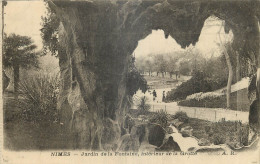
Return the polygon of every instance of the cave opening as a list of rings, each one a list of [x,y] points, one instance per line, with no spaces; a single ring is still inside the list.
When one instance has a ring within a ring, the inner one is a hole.
[[[150,111],[155,112],[162,110],[169,114],[175,114],[176,112],[183,111],[191,118],[195,118],[215,122],[234,122],[234,124],[227,125],[228,128],[241,128],[247,136],[249,133],[248,129],[250,102],[247,96],[249,82],[249,78],[252,72],[250,62],[237,53],[237,49],[233,45],[234,35],[232,29],[226,30],[226,25],[224,20],[215,16],[210,16],[205,21],[196,44],[183,48],[170,36],[166,38],[163,30],[154,30],[147,36],[143,39],[138,41],[138,45],[132,54],[135,59],[135,65],[142,76],[146,79],[148,87],[148,91],[144,93],[139,89],[133,97],[133,109],[142,109],[142,103],[146,103],[150,105]],[[198,77],[197,72],[201,72],[208,83],[203,83],[199,90],[194,91],[179,99],[170,100],[166,98],[175,92],[181,84],[189,81],[193,77]],[[188,73],[183,67],[186,64],[190,64]],[[189,102],[199,97],[198,104]],[[176,72],[176,79],[171,75]],[[204,115],[195,114],[203,111]],[[248,145],[248,141],[240,144]],[[229,110],[229,115],[223,114]],[[230,93],[226,92],[230,86]],[[249,140],[252,140],[251,136],[249,134]],[[230,75],[230,68],[232,71],[232,75]],[[218,109],[225,109],[225,112]],[[240,63],[244,65],[242,69]],[[154,95],[154,90],[156,93],[156,98]],[[193,107],[198,107],[195,109],[191,110]],[[237,121],[239,125],[235,125]],[[228,135],[227,131],[224,135]],[[227,106],[229,102],[231,105]],[[174,61],[172,58],[176,58]],[[159,60],[162,60],[160,64]],[[230,98],[227,98],[229,94]]]
[[[221,90],[225,90],[228,79],[228,70],[225,57],[223,52],[227,47],[232,45],[233,39],[233,34],[232,30],[225,32],[225,21],[214,16],[210,16],[205,21],[196,45],[190,45],[189,47],[183,48],[170,36],[166,38],[163,30],[152,30],[151,34],[150,34],[143,39],[138,41],[138,45],[132,54],[135,59],[135,65],[142,76],[144,76],[148,83],[148,93],[143,93],[139,89],[134,96],[134,99],[138,99],[138,97],[145,96],[150,100],[147,101],[152,102],[153,99],[152,92],[155,88],[158,93],[158,98],[159,102],[163,102],[163,95],[166,96],[167,92],[175,88],[176,88],[176,82],[179,86],[183,82],[189,80],[196,71],[200,71],[207,77],[211,74],[210,78],[222,84],[218,86],[211,86],[208,89],[195,91],[189,95],[203,91],[204,92],[212,92]],[[248,83],[248,78],[232,87],[234,91],[243,89],[247,87],[244,83]],[[244,73],[243,77],[240,77],[240,72],[235,72],[240,70],[234,69],[235,74],[239,74],[239,75],[234,75],[232,82],[233,85],[249,74]],[[242,110],[240,105],[232,105],[233,110]],[[236,55],[238,54],[232,54],[232,60],[237,60]],[[248,103],[242,107],[247,108],[242,111],[245,111],[249,109]],[[211,67],[211,64],[217,65],[218,62],[219,67]],[[234,103],[238,103],[241,102],[241,97]],[[233,62],[234,68],[238,67],[237,66],[236,62]],[[226,108],[225,104],[217,107]],[[245,89],[244,92],[248,90]]]

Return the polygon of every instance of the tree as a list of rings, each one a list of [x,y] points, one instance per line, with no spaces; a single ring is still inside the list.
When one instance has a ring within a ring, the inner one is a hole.
[[[179,67],[180,74],[185,75],[190,75],[191,69],[191,63],[189,61],[185,60],[181,61],[179,63],[180,67],[179,65],[180,69]]]
[[[155,68],[157,72],[161,72],[162,73],[162,77],[164,77],[164,73],[166,72],[167,64],[166,60],[165,59],[163,54],[157,54],[159,55],[155,55],[154,58],[154,62]]]
[[[43,41],[43,53],[46,54],[49,52],[54,56],[58,57],[60,49],[59,47],[58,40],[58,29],[60,24],[60,20],[59,19],[55,13],[51,12],[51,10],[48,6],[47,9],[47,15],[44,17],[42,17],[42,28],[40,29],[41,33],[41,37]]]
[[[11,68],[13,69],[14,81],[14,94],[15,98],[18,98],[18,94],[19,84],[20,77],[19,76],[20,68],[28,69],[33,67],[38,68],[39,64],[38,59],[39,55],[40,54],[35,51],[37,47],[33,42],[31,38],[27,36],[22,36],[14,34],[10,34],[9,36],[5,36],[4,41],[3,47],[4,51],[3,56],[3,64],[4,68]]]
[[[220,44],[219,45],[223,51],[227,64],[228,68],[229,75],[228,77],[228,81],[227,85],[226,94],[227,108],[230,108],[230,102],[231,92],[231,88],[233,77],[233,70],[231,62],[230,57],[227,50],[228,47],[224,45],[224,43],[222,41],[220,34],[220,32],[223,26],[223,22],[222,25],[218,33],[219,35]]]
[[[146,65],[145,60],[142,56],[142,58],[137,58],[137,60],[135,62],[136,67],[141,74],[144,74],[146,69],[146,67],[145,63]]]
[[[176,81],[179,73],[179,69],[177,64],[178,60],[178,59],[176,56],[175,58],[171,56],[168,57],[167,66],[167,72],[169,72],[170,76],[170,78],[172,78],[172,74],[175,73],[176,75]]]
[[[153,69],[153,62],[148,59],[145,61],[145,67],[147,72],[148,70],[149,76],[151,76]]]

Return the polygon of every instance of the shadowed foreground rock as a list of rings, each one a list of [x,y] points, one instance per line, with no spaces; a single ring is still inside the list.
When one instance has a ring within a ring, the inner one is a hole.
[[[167,139],[166,139],[164,143],[160,146],[158,150],[163,151],[181,151],[181,150],[177,142],[174,141],[172,136],[171,136]]]
[[[161,146],[165,137],[166,132],[161,126],[153,124],[140,124],[142,125],[137,125],[133,127],[130,134],[127,134],[122,137],[119,148],[119,151],[134,151],[143,150],[155,151],[155,148]]]
[[[125,111],[129,108],[131,97],[135,91],[130,89],[128,84],[129,78],[128,73],[131,60],[131,55],[137,46],[139,40],[143,39],[150,34],[152,30],[163,29],[166,38],[170,35],[184,48],[197,42],[206,19],[211,16],[215,16],[225,21],[225,31],[233,30],[234,38],[233,47],[239,54],[251,59],[253,67],[258,71],[256,83],[258,82],[254,89],[256,92],[256,98],[254,102],[259,106],[260,76],[259,33],[259,1],[233,1],[195,0],[191,1],[159,0],[132,0],[104,1],[100,0],[88,1],[48,1],[51,9],[56,14],[60,21],[59,30],[59,61],[61,73],[61,83],[58,107],[63,115],[63,119],[69,129],[71,123],[76,136],[75,143],[75,148],[96,149],[100,150],[109,149],[115,149],[117,141],[121,134],[120,129],[122,129],[124,122]],[[132,127],[131,134],[127,134],[121,137],[122,143],[119,149],[124,150],[136,150],[140,143],[143,137],[139,132],[147,128],[139,127]],[[259,120],[260,112],[256,113],[254,123],[259,131]],[[160,145],[149,135],[149,143],[156,145]],[[69,96],[77,93],[75,101],[69,101]],[[104,135],[114,133],[107,138]],[[136,135],[132,135],[134,130]],[[249,120],[250,125],[253,122]]]

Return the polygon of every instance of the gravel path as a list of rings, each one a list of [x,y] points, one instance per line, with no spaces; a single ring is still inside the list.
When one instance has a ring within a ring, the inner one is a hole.
[[[221,120],[224,119],[227,121],[241,121],[242,123],[246,123],[248,122],[249,112],[244,112],[231,110],[227,110],[222,108],[208,108],[194,107],[190,107],[178,106],[176,102],[166,103],[162,102],[162,94],[164,90],[166,92],[172,89],[169,88],[164,88],[166,89],[156,89],[157,95],[156,101],[152,101],[153,99],[152,93],[152,89],[151,92],[146,92],[145,94],[140,91],[137,92],[134,97],[134,103],[133,108],[136,109],[136,105],[138,101],[138,98],[145,96],[148,98],[148,102],[151,106],[151,111],[157,111],[161,109],[165,110],[170,114],[174,114],[179,111],[181,111],[186,112],[189,117],[194,118],[216,122]]]

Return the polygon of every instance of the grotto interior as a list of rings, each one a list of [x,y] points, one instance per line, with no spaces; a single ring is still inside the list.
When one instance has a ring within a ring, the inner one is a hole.
[[[225,21],[225,32],[232,30],[234,36],[233,47],[239,54],[250,58],[251,62],[255,69],[256,77],[251,83],[249,96],[251,103],[249,121],[251,126],[255,131],[259,131],[259,124],[260,114],[259,110],[260,74],[259,33],[260,9],[260,5],[259,1],[240,0],[238,1],[196,0],[116,0],[70,1],[53,0],[47,2],[52,11],[56,14],[60,21],[58,32],[59,40],[59,62],[61,73],[61,85],[58,106],[63,120],[66,126],[71,129],[75,135],[75,148],[93,149],[102,150],[114,150],[121,146],[118,144],[122,138],[130,137],[132,144],[140,145],[141,140],[145,140],[149,138],[147,135],[140,137],[140,129],[156,129],[156,127],[147,126],[138,127],[129,134],[124,134],[122,126],[124,122],[124,117],[129,107],[134,92],[139,88],[144,89],[141,84],[137,83],[135,87],[129,87],[128,83],[129,71],[131,67],[131,55],[137,46],[139,40],[143,39],[147,36],[154,30],[163,29],[166,39],[169,35],[176,40],[176,42],[184,48],[191,44],[195,45],[198,40],[205,21],[209,16],[215,16]]]

